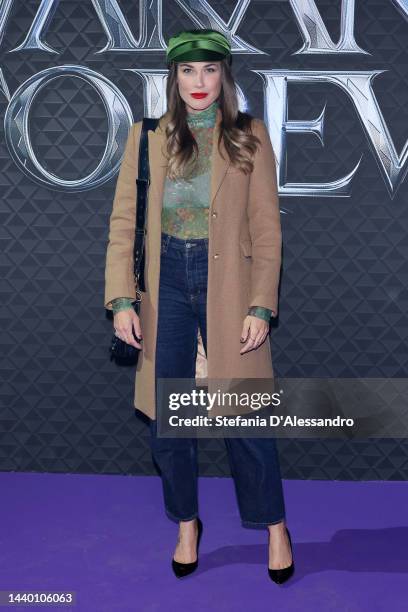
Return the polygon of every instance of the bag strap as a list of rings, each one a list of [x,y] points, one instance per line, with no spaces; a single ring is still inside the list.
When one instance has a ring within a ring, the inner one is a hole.
[[[159,122],[159,118],[143,118],[142,127],[139,145],[138,172],[138,176],[136,180],[137,190],[136,222],[135,231],[134,254],[134,274],[136,290],[146,291],[144,278],[145,256],[146,213],[148,199],[147,196],[150,183],[150,174],[148,148],[148,130],[156,131],[155,130]],[[141,298],[135,300],[141,302]]]

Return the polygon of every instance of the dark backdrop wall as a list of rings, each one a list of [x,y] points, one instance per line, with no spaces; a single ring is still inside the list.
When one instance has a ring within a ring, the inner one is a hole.
[[[250,2],[120,1],[120,14],[110,1],[27,1],[1,7],[0,110],[4,120],[1,148],[1,367],[0,470],[153,474],[146,422],[133,411],[133,369],[116,366],[107,356],[113,323],[103,308],[104,268],[109,218],[119,164],[129,126],[144,115],[158,116],[165,110],[165,44],[170,36],[181,28],[210,27],[233,32],[234,68],[244,108],[267,121],[279,163],[280,202],[284,245],[279,318],[272,330],[273,357],[276,374],[283,377],[407,377],[408,320],[408,218],[406,181],[408,84],[407,53],[408,18],[403,0],[357,0],[354,11],[351,2],[330,0],[311,2],[254,0]],[[406,439],[349,440],[279,439],[283,477],[307,479],[407,479],[408,472]],[[200,440],[202,476],[230,474],[223,440]]]

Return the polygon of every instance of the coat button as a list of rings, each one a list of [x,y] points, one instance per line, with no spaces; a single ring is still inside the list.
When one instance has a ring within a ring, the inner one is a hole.
[[[219,257],[219,254],[214,254],[213,258],[216,259]]]
[[[217,212],[213,212],[212,215],[213,218],[216,218],[217,216]]]

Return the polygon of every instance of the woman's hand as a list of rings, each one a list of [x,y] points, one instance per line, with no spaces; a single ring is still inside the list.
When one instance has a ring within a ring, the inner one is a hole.
[[[142,334],[141,330],[140,319],[133,308],[128,309],[117,312],[114,316],[114,325],[115,335],[128,344],[134,346],[135,348],[142,349],[141,343],[137,342],[134,337],[133,329],[139,341],[142,341]]]
[[[241,342],[247,342],[240,351],[240,355],[248,351],[259,347],[264,341],[269,332],[269,323],[259,317],[255,316],[247,315],[244,320],[241,338]]]

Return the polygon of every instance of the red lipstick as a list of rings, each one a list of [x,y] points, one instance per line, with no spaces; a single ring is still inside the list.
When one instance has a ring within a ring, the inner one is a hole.
[[[197,99],[205,98],[208,94],[206,93],[192,93],[191,96]]]

